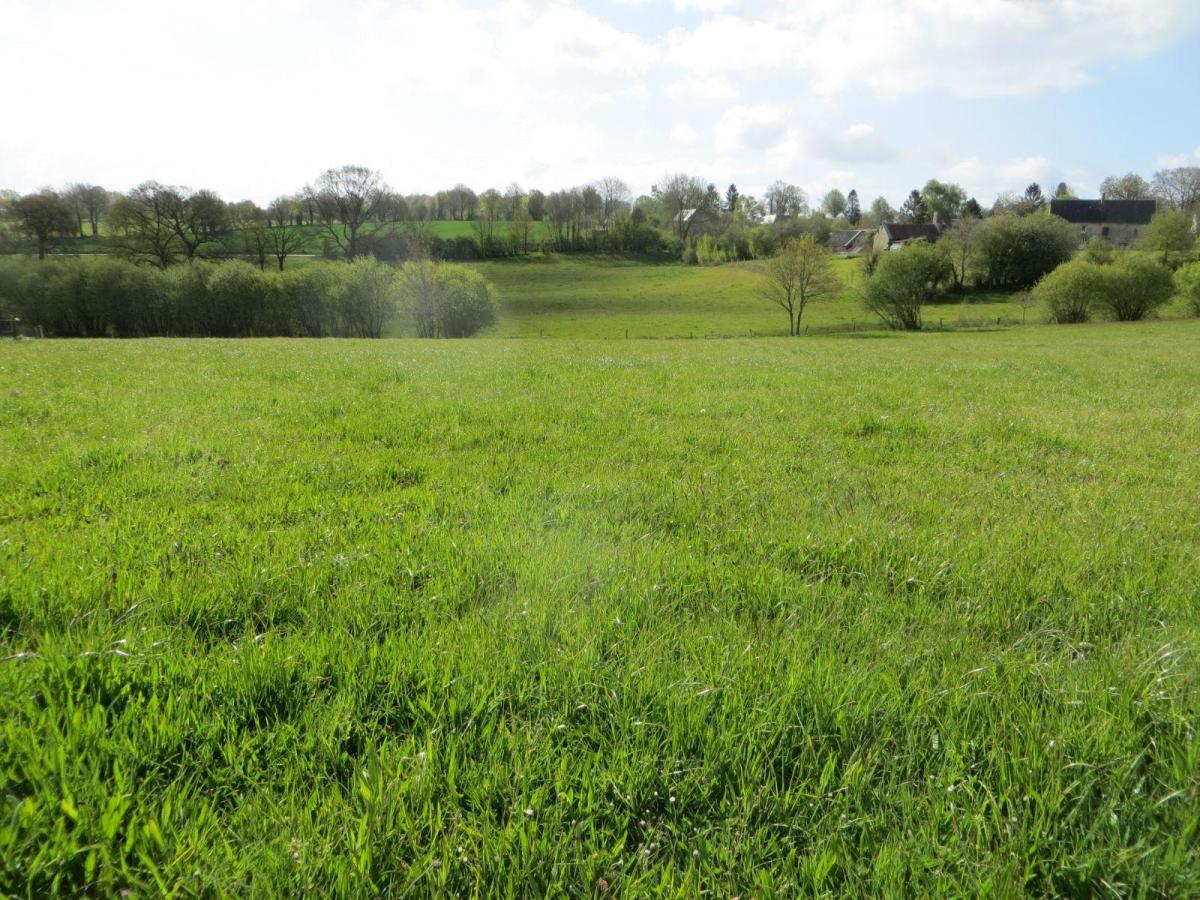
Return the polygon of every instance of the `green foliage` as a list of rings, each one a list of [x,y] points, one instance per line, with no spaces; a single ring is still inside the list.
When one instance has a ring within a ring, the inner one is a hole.
[[[930,302],[953,278],[953,271],[947,256],[936,246],[921,242],[913,244],[901,250],[883,253],[863,289],[866,308],[875,314],[890,328],[900,330],[920,330],[922,326],[922,306]]]
[[[1105,277],[1105,266],[1085,259],[1076,259],[1062,264],[1040,281],[1034,289],[1034,297],[1048,308],[1053,321],[1062,324],[1076,324],[1088,321],[1091,317],[1100,297],[1107,289],[1108,283]]]
[[[400,299],[417,335],[423,338],[468,338],[495,321],[495,293],[490,283],[477,272],[462,266],[428,261],[416,261],[405,264],[398,276],[398,290]]]
[[[1160,253],[1162,264],[1177,268],[1189,259],[1194,253],[1197,241],[1193,228],[1193,220],[1191,215],[1181,210],[1165,210],[1155,214],[1138,240],[1139,248]]]
[[[997,215],[986,220],[979,236],[979,258],[988,284],[995,289],[1022,290],[1031,287],[1061,264],[1071,259],[1077,247],[1077,235],[1071,225],[1057,216],[1021,216]]]
[[[477,341],[455,347],[435,342],[40,341],[0,343],[0,485],[0,896],[665,896],[1199,896],[1200,688],[1197,531],[1200,321],[1139,327],[979,334],[776,341]],[[673,268],[687,279],[738,271]]]
[[[1090,262],[1100,265],[1105,265],[1112,262],[1116,254],[1116,249],[1111,242],[1097,236],[1090,239],[1084,250],[1083,258]]]
[[[1136,321],[1144,318],[1171,300],[1174,288],[1170,271],[1158,263],[1135,254],[1120,254],[1112,264],[1100,264],[1085,258],[1076,259],[1062,265],[1043,279],[1035,289],[1035,296],[1049,308],[1054,321],[1064,324],[1087,322],[1095,312],[1100,311],[1119,321]]]
[[[1178,291],[1186,300],[1193,315],[1200,316],[1200,262],[1195,262],[1184,266],[1175,273],[1175,280]]]

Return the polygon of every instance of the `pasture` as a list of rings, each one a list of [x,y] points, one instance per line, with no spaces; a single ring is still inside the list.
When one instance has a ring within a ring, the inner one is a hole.
[[[1200,892],[1200,661],[1200,321],[928,335],[850,335],[755,341],[44,341],[0,344],[0,797],[0,895],[511,895],[1194,895]],[[544,329],[583,334],[564,309]],[[737,303],[735,286],[697,302],[712,306]],[[678,267],[676,290],[701,271]]]

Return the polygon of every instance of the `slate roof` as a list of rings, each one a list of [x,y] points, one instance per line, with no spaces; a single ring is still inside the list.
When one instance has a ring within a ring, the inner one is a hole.
[[[936,242],[940,234],[940,230],[936,224],[930,224],[884,223],[883,228],[889,244],[920,239]]]
[[[834,252],[849,250],[858,239],[865,234],[865,230],[860,229],[856,230],[835,230],[831,232],[828,243],[828,247]]]
[[[1156,200],[1118,200],[1098,199],[1085,200],[1051,200],[1050,212],[1074,224],[1098,224],[1147,225],[1157,210]]]

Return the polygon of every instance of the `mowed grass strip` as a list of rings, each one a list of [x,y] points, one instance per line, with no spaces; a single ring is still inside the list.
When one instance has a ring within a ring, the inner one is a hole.
[[[0,894],[490,895],[1194,895],[1200,892],[1200,663],[1200,321],[962,334],[677,342],[545,341],[248,341],[28,342],[0,345],[0,798]]]

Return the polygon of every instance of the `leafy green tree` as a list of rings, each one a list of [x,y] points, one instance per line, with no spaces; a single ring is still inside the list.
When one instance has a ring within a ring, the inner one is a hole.
[[[982,219],[983,215],[983,210],[976,198],[971,197],[963,204],[962,211],[963,218]]]
[[[726,212],[733,214],[737,213],[739,209],[739,205],[740,195],[736,185],[731,183],[727,189],[725,197],[725,208]]]
[[[832,218],[838,218],[846,210],[847,202],[846,196],[839,190],[835,188],[825,194],[822,200],[821,208]]]
[[[833,267],[832,256],[826,247],[811,234],[804,234],[784,244],[778,255],[768,260],[764,268],[760,294],[786,312],[789,322],[789,335],[799,334],[801,320],[808,303],[831,298],[841,291],[843,286]]]
[[[1043,192],[1040,186],[1037,182],[1033,182],[1024,190],[1023,201],[1028,211],[1031,213],[1040,211],[1046,204],[1046,200]]]
[[[1190,215],[1178,209],[1169,209],[1155,214],[1138,240],[1138,248],[1161,253],[1161,264],[1176,268],[1184,263],[1192,253],[1196,245],[1196,237],[1193,231],[1193,221]]]
[[[920,192],[921,200],[930,217],[936,216],[938,221],[944,223],[961,217],[962,207],[966,200],[966,192],[961,186],[951,183],[944,183],[932,178]]]
[[[71,206],[54,190],[44,190],[23,196],[11,202],[19,227],[34,243],[39,259],[45,259],[47,253],[58,239],[70,237],[75,233],[77,222]]]
[[[994,215],[985,222],[979,234],[979,260],[986,282],[993,288],[1020,290],[1030,288],[1044,276],[1074,255],[1078,242],[1077,233],[1071,225],[1057,216],[1032,216]]]
[[[945,255],[936,245],[921,242],[882,255],[864,287],[864,301],[867,309],[877,315],[888,327],[898,330],[920,330],[922,326],[922,306],[931,301],[952,278],[951,266]]]
[[[885,198],[881,196],[876,198],[872,203],[867,216],[868,223],[874,227],[879,227],[886,223],[897,221],[898,215],[896,211]]]

